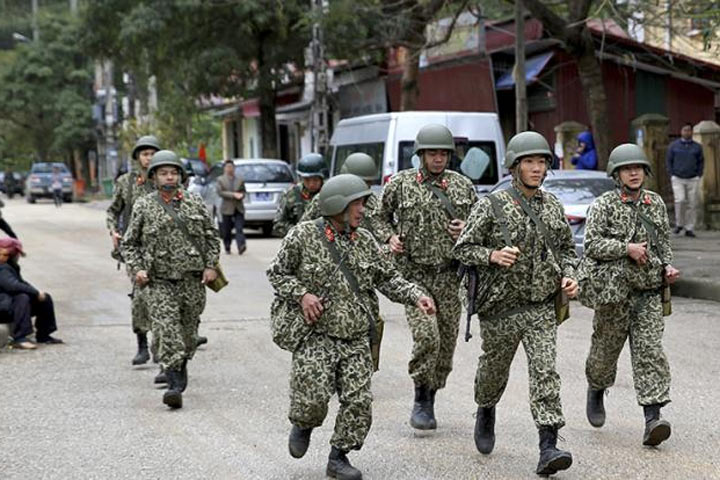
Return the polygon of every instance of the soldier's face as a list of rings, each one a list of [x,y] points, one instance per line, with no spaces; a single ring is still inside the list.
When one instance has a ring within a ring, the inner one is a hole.
[[[448,165],[449,157],[449,152],[446,150],[423,150],[423,161],[429,172],[436,175],[442,173]]]
[[[355,229],[361,225],[364,216],[365,208],[365,198],[361,198],[353,201],[347,206],[348,220],[351,228]]]
[[[161,188],[164,186],[179,186],[179,181],[180,175],[178,170],[176,167],[168,166],[162,166],[157,168],[155,174],[157,186]]]
[[[156,150],[151,148],[152,149],[147,149],[141,150],[138,154],[138,160],[141,166],[141,168],[146,169],[148,168],[152,157]]]
[[[622,184],[631,189],[639,189],[642,185],[645,179],[645,171],[643,166],[638,164],[622,166],[619,169],[619,177]]]
[[[542,183],[547,171],[546,157],[539,155],[523,157],[518,165],[518,172],[519,178],[523,184],[532,187],[539,187]]]
[[[312,193],[318,192],[322,186],[323,181],[322,177],[303,177],[302,180],[305,189]]]

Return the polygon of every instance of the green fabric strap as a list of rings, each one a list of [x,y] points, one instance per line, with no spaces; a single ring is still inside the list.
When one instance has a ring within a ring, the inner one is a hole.
[[[527,202],[523,195],[514,187],[510,187],[509,192],[519,204],[522,209],[530,218],[537,227],[541,234],[544,238],[547,246],[552,250],[559,267],[560,265],[560,258],[557,253],[557,249],[552,238],[550,236],[545,224],[535,213]]]
[[[429,182],[424,183],[428,189],[438,198],[445,209],[452,219],[458,219],[459,217],[455,209],[449,199],[441,189]]]
[[[506,246],[512,246],[511,237],[507,225],[504,213],[501,205],[499,201],[494,194],[489,194],[487,199],[491,202],[491,207],[501,230],[502,235]]]
[[[186,238],[198,251],[200,255],[203,259],[203,263],[207,264],[204,256],[203,251],[200,246],[192,236],[189,232],[185,223],[179,216],[175,210],[168,204],[163,201],[160,196],[160,192],[158,190],[158,194],[154,198],[173,219],[183,234]]]

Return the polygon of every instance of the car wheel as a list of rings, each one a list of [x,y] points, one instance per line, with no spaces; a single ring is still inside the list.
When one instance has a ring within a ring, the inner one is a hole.
[[[34,195],[31,194],[26,197],[28,203],[33,204],[36,202],[36,199]]]
[[[267,223],[269,224],[263,224],[262,228],[262,232],[263,236],[268,237],[270,237],[272,235],[272,231],[273,227],[272,223]]]
[[[63,202],[68,203],[72,203],[73,199],[74,198],[70,195],[71,196],[64,196],[63,198]]]

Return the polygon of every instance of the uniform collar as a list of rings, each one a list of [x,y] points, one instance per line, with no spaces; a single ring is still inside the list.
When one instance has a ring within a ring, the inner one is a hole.
[[[621,203],[626,204],[633,204],[637,205],[642,203],[643,204],[648,205],[651,203],[651,199],[648,193],[643,189],[641,189],[637,200],[633,200],[631,196],[626,193],[622,188],[617,190]]]
[[[416,177],[416,181],[420,184],[427,183],[432,184],[444,190],[447,189],[449,184],[446,173],[447,172],[447,168],[437,175],[431,173],[424,167],[419,168]]]
[[[344,233],[341,233],[334,227],[333,222],[326,218],[325,223],[324,233],[327,240],[332,243],[338,238],[343,238],[348,239],[353,242],[358,239],[358,234],[356,230],[351,231],[349,235]]]

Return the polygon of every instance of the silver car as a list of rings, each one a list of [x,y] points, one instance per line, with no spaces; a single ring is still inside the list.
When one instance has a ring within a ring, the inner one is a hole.
[[[265,159],[234,159],[235,174],[244,177],[247,193],[244,201],[245,211],[245,226],[249,228],[260,228],[265,236],[269,236],[272,231],[272,223],[278,209],[282,196],[287,189],[296,182],[294,173],[289,164],[283,160]],[[217,195],[216,188],[217,178],[222,175],[223,167],[222,162],[212,166],[206,178],[196,178],[188,189],[201,195],[207,207],[214,219],[219,222],[221,198]]]
[[[543,184],[542,188],[556,195],[564,207],[566,217],[573,231],[575,246],[578,256],[582,256],[584,251],[583,242],[584,242],[585,226],[589,206],[600,195],[615,188],[614,181],[603,172],[583,170],[552,170],[548,174]],[[512,176],[506,176],[492,188],[492,191],[508,189]]]

